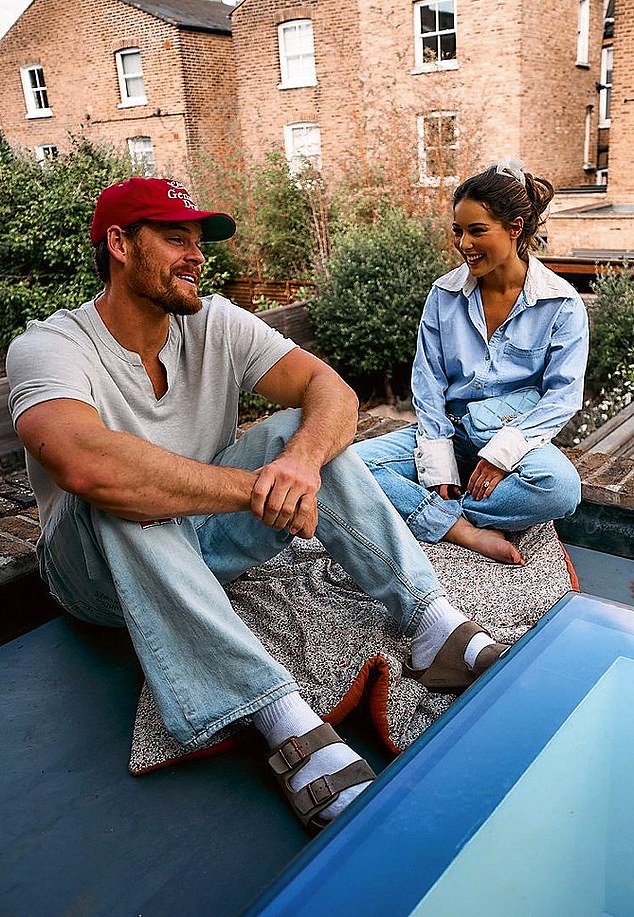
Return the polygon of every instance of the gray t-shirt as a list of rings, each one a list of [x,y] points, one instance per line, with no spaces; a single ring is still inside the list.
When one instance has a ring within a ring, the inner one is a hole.
[[[263,375],[296,345],[258,318],[218,295],[204,300],[201,312],[191,316],[170,316],[169,336],[159,356],[167,372],[168,389],[158,401],[139,355],[123,348],[111,335],[91,300],[75,310],[60,310],[44,321],[30,321],[26,331],[11,344],[7,357],[7,373],[11,389],[9,403],[14,425],[23,412],[39,403],[58,398],[76,399],[95,408],[108,429],[128,432],[183,456],[209,463],[218,452],[235,441],[240,388],[251,392]],[[38,503],[42,525],[48,520],[62,493],[43,466],[27,453],[27,469]]]

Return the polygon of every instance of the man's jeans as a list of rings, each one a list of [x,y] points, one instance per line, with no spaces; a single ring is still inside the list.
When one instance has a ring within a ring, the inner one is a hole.
[[[535,524],[572,515],[581,499],[581,485],[579,475],[570,461],[554,446],[550,444],[531,450],[524,456],[516,470],[503,479],[487,498],[477,501],[467,494],[458,500],[444,500],[434,490],[429,490],[419,483],[413,455],[416,445],[416,425],[356,444],[353,448],[365,462],[381,487],[415,536],[424,542],[435,543],[442,539],[461,515],[477,527],[492,527],[507,531],[521,531]],[[462,428],[457,425],[454,436],[454,449],[463,487],[478,461],[477,447],[473,445]]]
[[[161,520],[152,524],[126,521],[100,510],[68,494],[45,527],[38,549],[41,569],[54,595],[73,615],[95,623],[128,628],[149,685],[168,729],[180,743],[193,748],[205,743],[214,732],[298,688],[287,670],[272,658],[231,607],[222,586],[252,566],[272,558],[291,541],[292,535],[265,526],[249,512]],[[426,556],[358,456],[349,448],[322,469],[317,537],[361,587],[388,607],[405,635],[413,635],[424,607],[443,592]],[[296,429],[300,411],[285,411],[254,427],[214,458],[214,464],[254,469],[273,460]]]

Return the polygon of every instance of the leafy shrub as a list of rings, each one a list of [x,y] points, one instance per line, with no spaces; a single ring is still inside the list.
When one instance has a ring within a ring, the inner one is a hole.
[[[271,414],[281,409],[279,404],[272,403],[262,396],[250,392],[242,391],[239,398],[238,423],[241,424],[254,421],[269,414]]]
[[[604,385],[596,397],[586,399],[582,409],[557,436],[555,441],[558,445],[566,447],[579,445],[583,440],[634,401],[634,362],[620,365],[608,375]]]
[[[0,349],[6,348],[12,338],[24,328],[29,319],[43,319],[59,308],[74,308],[98,293],[102,285],[93,266],[93,252],[88,230],[98,193],[110,184],[132,174],[130,161],[107,148],[96,146],[83,139],[75,139],[68,153],[40,167],[31,156],[15,150],[0,136],[0,220],[2,227],[0,254]],[[204,268],[202,293],[219,289],[227,276],[226,255],[221,248],[214,247]]]
[[[194,183],[197,194],[210,208],[227,210],[235,217],[239,231],[230,246],[238,274],[270,279],[298,279],[311,278],[315,261],[319,260],[322,244],[318,231],[320,222],[315,220],[315,211],[323,188],[321,177],[307,165],[297,176],[292,175],[284,155],[277,151],[270,151],[263,162],[249,164],[240,152],[225,163],[202,155],[201,162],[194,170]]]
[[[409,369],[416,349],[417,331],[424,302],[434,280],[447,269],[446,256],[430,221],[407,218],[400,210],[390,209],[374,225],[353,228],[340,237],[328,265],[328,276],[319,284],[316,299],[308,306],[321,352],[348,378],[377,375],[383,378],[388,392],[392,381],[403,376],[403,368]]]
[[[608,385],[610,375],[620,366],[634,363],[634,276],[629,265],[625,262],[621,271],[609,271],[602,275],[592,287],[597,297],[591,309],[591,324],[590,349],[586,382],[589,389],[595,392]]]

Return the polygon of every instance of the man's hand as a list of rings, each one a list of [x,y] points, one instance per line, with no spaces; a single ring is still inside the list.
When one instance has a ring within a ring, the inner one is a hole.
[[[443,500],[458,499],[462,496],[460,487],[454,484],[440,484],[430,487],[430,489],[435,491],[440,495]]]
[[[480,500],[491,495],[496,486],[507,476],[506,472],[484,459],[480,459],[471,476],[468,483],[467,489],[471,494],[474,500]]]
[[[287,529],[291,534],[306,538],[313,537],[317,522],[316,496],[321,484],[319,470],[310,464],[291,455],[284,453],[260,470],[251,494],[251,512],[265,524],[277,529]]]

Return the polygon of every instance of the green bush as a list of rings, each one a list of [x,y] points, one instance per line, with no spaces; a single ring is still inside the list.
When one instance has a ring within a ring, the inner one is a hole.
[[[634,276],[631,266],[624,262],[622,270],[605,272],[592,287],[597,297],[591,309],[591,322],[590,349],[586,382],[589,389],[595,393],[608,384],[609,377],[620,366],[634,363]]]
[[[89,236],[89,225],[98,193],[110,184],[133,173],[128,158],[118,156],[110,149],[96,146],[83,139],[75,139],[68,153],[40,167],[30,155],[14,150],[0,135],[0,219],[2,227],[0,250],[0,350],[4,349],[15,335],[23,330],[28,320],[45,318],[59,308],[74,308],[98,293],[102,285],[93,266],[93,251]],[[207,255],[201,290],[204,294],[221,287],[228,274],[225,249],[214,247]]]
[[[296,179],[290,174],[287,162],[281,154],[269,153],[264,164],[254,169],[254,239],[265,276],[272,279],[303,278],[310,272],[312,246],[309,206],[300,179]]]
[[[269,152],[263,162],[249,163],[239,149],[235,156],[224,162],[202,154],[201,161],[194,169],[194,185],[198,197],[211,209],[225,209],[235,217],[238,229],[231,246],[236,273],[266,279],[311,279],[315,263],[321,262],[327,218],[327,207],[325,187],[320,175],[307,162],[297,175],[292,175],[284,155],[277,151]]]
[[[384,213],[375,225],[353,228],[340,237],[328,265],[328,276],[319,284],[317,296],[309,307],[320,350],[346,377],[356,380],[363,376],[383,378],[388,392],[393,381],[403,377],[403,369],[409,369],[416,349],[417,331],[424,302],[434,279],[447,270],[446,254],[429,220],[408,219],[401,211],[392,209]]]

